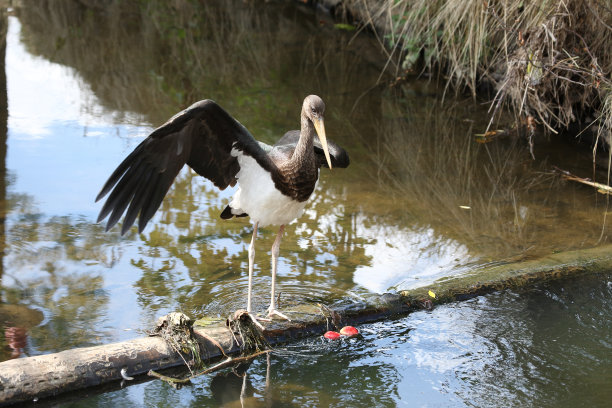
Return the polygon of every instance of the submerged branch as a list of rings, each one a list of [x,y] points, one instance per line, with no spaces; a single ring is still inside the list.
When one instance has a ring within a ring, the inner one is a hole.
[[[264,354],[270,353],[272,350],[262,350],[249,355],[237,357],[233,357],[229,356],[224,360],[213,366],[198,372],[192,374],[185,378],[176,378],[164,375],[152,370],[147,373],[148,376],[155,377],[171,384],[182,384],[189,383],[193,379],[199,376],[211,373],[230,366],[246,362]]]
[[[608,185],[596,182],[588,178],[583,178],[572,174],[568,171],[563,170],[555,167],[556,170],[562,174],[563,178],[567,180],[574,181],[596,188],[599,193],[604,194],[612,195],[612,187]]]

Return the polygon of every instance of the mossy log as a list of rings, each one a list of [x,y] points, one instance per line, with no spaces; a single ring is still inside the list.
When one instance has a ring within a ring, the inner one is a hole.
[[[588,249],[555,253],[537,259],[511,263],[490,264],[479,267],[466,274],[439,279],[431,285],[399,293],[408,302],[412,299],[424,299],[428,297],[435,303],[445,303],[451,301],[457,301],[503,289],[523,287],[540,282],[552,281],[586,273],[599,273],[612,271],[612,244]],[[429,297],[429,290],[435,294],[435,298]]]
[[[293,320],[265,323],[264,335],[267,342],[272,345],[303,337],[322,334],[335,325],[356,324],[378,320],[419,309],[430,308],[437,304],[470,298],[489,292],[506,288],[515,288],[542,282],[588,273],[612,272],[612,246],[608,245],[591,249],[554,254],[540,259],[508,264],[492,265],[481,267],[468,274],[441,279],[428,286],[398,293],[373,296],[362,302],[346,301],[335,304],[327,308],[316,305],[305,305],[286,312]],[[125,376],[134,376],[183,364],[188,357],[181,354],[160,337],[146,337],[112,344],[69,350],[58,353],[5,361],[0,364],[0,406],[52,396],[75,390],[120,380]],[[222,355],[220,348],[228,355],[239,351],[241,339],[226,326],[224,321],[204,326],[194,325],[193,334],[200,347],[200,355],[203,360],[209,360]]]

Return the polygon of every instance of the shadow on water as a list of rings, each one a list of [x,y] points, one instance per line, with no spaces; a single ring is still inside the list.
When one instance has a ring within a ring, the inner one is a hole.
[[[160,123],[175,114],[177,110],[205,97],[212,97],[236,117],[248,123],[248,128],[264,142],[274,142],[290,126],[295,127],[304,93],[316,91],[326,96],[327,106],[337,111],[340,106],[353,106],[355,90],[350,88],[365,76],[371,85],[379,74],[376,65],[368,67],[357,53],[375,49],[374,43],[357,41],[357,45],[349,46],[350,34],[339,35],[328,25],[319,31],[316,26],[318,21],[309,9],[280,3],[265,8],[254,2],[235,0],[226,2],[208,2],[201,4],[184,1],[171,5],[165,2],[149,2],[144,6],[123,2],[98,2],[113,4],[102,11],[75,3],[25,1],[19,15],[23,25],[23,39],[29,52],[75,68],[104,105],[109,109],[144,113],[151,123]],[[331,129],[337,126],[330,120]],[[339,48],[349,52],[336,52]]]

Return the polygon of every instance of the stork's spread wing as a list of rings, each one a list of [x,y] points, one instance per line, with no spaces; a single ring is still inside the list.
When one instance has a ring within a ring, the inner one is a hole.
[[[252,157],[265,169],[272,172],[276,167],[259,144],[243,126],[212,100],[204,100],[194,104],[176,115],[163,125],[154,131],[130,153],[111,175],[96,198],[96,202],[110,192],[98,218],[98,222],[110,215],[106,227],[107,231],[116,224],[124,212],[126,212],[121,233],[125,233],[139,216],[138,228],[140,233],[159,207],[176,176],[186,163],[195,171],[213,182],[221,190],[236,183],[235,176],[239,169],[238,161],[231,153],[233,146]]]
[[[350,163],[349,157],[346,151],[331,140],[327,140],[328,148],[330,154],[330,158],[332,163],[332,167],[337,168],[346,168]],[[274,146],[283,146],[287,145],[292,146],[296,146],[300,137],[300,130],[293,130],[285,133],[283,136]],[[314,138],[314,149],[317,161],[317,166],[329,168],[327,164],[322,146],[318,138]]]

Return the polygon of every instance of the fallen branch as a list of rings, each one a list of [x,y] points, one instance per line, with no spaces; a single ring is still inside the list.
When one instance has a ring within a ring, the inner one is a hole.
[[[213,366],[198,372],[192,373],[189,377],[183,378],[175,378],[167,376],[151,370],[146,375],[157,378],[172,384],[184,384],[189,382],[196,377],[214,372],[224,368],[249,361],[261,355],[270,353],[273,350],[262,350],[264,351],[259,351],[252,354],[233,358],[229,356],[223,361]]]
[[[591,179],[587,178],[582,178],[574,175],[567,171],[555,167],[555,171],[556,170],[561,173],[563,178],[571,181],[575,181],[596,188],[599,193],[604,194],[608,194],[608,195],[612,194],[612,187],[608,185],[592,181]]]

